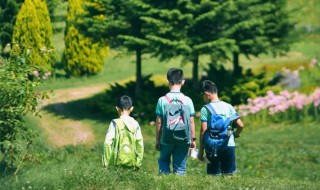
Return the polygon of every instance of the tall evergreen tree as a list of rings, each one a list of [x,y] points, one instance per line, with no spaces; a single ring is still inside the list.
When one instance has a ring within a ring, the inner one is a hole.
[[[289,13],[286,9],[286,0],[236,0],[230,14],[232,18],[225,25],[231,29],[227,33],[228,36],[236,41],[237,48],[236,51],[232,51],[232,57],[235,76],[240,76],[242,71],[239,61],[239,55],[243,54],[248,57],[251,55],[253,56],[257,56],[263,53],[272,53],[276,55],[282,54],[288,50],[290,42],[288,37],[290,32],[293,28],[293,23],[289,21]]]
[[[82,22],[79,15],[86,14],[82,7],[86,3],[82,0],[69,0],[68,5],[67,22],[65,38],[65,48],[62,62],[63,62],[66,73],[70,76],[87,76],[94,75],[100,72],[102,69],[107,51],[107,48],[102,46],[101,43],[93,43],[91,39],[80,34],[78,30],[75,26],[75,23],[79,23]]]
[[[12,42],[12,37],[15,20],[21,5],[21,0],[1,0],[0,3],[0,51],[0,55],[4,55],[5,52],[3,51],[5,47],[7,44]]]
[[[147,38],[153,43],[149,47],[154,47],[155,55],[159,56],[163,59],[169,59],[176,56],[183,56],[185,61],[192,62],[193,66],[192,77],[194,88],[197,88],[198,79],[199,59],[201,55],[209,55],[215,58],[227,58],[228,52],[237,49],[234,40],[225,35],[225,31],[229,29],[223,25],[230,19],[229,11],[232,7],[232,3],[229,1],[216,1],[176,0],[171,1],[148,1],[152,6],[150,13],[150,16],[143,18],[147,25]]]
[[[98,2],[94,0],[90,0],[91,5],[86,7],[88,14],[84,19],[83,24],[79,26],[86,35],[92,37],[99,42],[102,38],[111,48],[125,48],[129,52],[134,52],[136,57],[136,90],[135,94],[138,96],[141,90],[142,74],[142,55],[150,50],[149,44],[143,32],[143,24],[141,17],[147,13],[148,5],[139,0],[102,0]]]
[[[32,63],[36,65],[41,65],[45,66],[50,67],[54,64],[55,60],[55,56],[51,40],[52,33],[52,29],[49,16],[48,10],[46,5],[44,1],[38,0],[25,0],[17,16],[16,22],[14,27],[13,36],[13,42],[17,45],[21,44],[22,45],[29,48],[32,53]]]

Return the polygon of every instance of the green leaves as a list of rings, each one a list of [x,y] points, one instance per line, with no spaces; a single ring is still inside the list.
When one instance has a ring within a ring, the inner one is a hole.
[[[32,141],[35,137],[35,133],[31,131],[25,126],[23,118],[27,113],[37,115],[39,111],[39,104],[43,99],[47,97],[46,93],[35,92],[35,88],[45,81],[44,76],[48,76],[47,72],[43,68],[29,64],[32,59],[31,54],[27,53],[28,50],[16,46],[16,50],[10,58],[3,60],[3,64],[0,64],[0,88],[1,90],[0,97],[0,153],[2,156],[0,162],[6,169],[10,168],[15,169],[18,163],[22,163],[21,157],[21,153],[26,151],[26,146],[25,145]]]

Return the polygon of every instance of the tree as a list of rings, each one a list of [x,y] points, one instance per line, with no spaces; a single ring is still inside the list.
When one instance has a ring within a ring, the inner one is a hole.
[[[20,0],[1,0],[0,3],[0,56],[8,53],[4,52],[4,50],[7,44],[12,42],[12,37],[14,25],[16,18],[17,15],[20,8],[21,2]]]
[[[253,56],[257,56],[263,53],[272,53],[276,55],[282,54],[288,50],[290,42],[288,38],[290,32],[293,28],[293,23],[289,21],[289,12],[285,9],[286,5],[286,0],[236,0],[234,4],[233,8],[230,12],[231,18],[228,23],[224,23],[231,30],[227,31],[227,37],[234,39],[238,48],[232,51],[232,57],[234,70],[233,75],[236,76],[240,76],[242,70],[239,61],[239,55],[243,54],[248,57],[251,55]]]
[[[225,31],[229,29],[224,26],[224,23],[230,18],[229,11],[232,5],[230,1],[206,1],[184,0],[177,0],[173,1],[151,1],[149,2],[152,6],[149,16],[142,18],[147,24],[147,39],[149,39],[151,43],[150,47],[152,47],[156,56],[160,56],[161,59],[169,59],[178,56],[183,56],[185,62],[192,62],[193,65],[192,78],[194,88],[196,89],[198,85],[198,77],[199,59],[201,55],[210,55],[216,59],[227,58],[228,51],[236,49],[235,44],[233,39],[229,38],[225,35]]]
[[[101,41],[101,39],[112,48],[125,48],[129,52],[134,52],[136,57],[136,84],[135,95],[138,96],[141,90],[142,74],[142,55],[150,50],[148,41],[143,32],[143,22],[140,18],[147,13],[148,5],[139,0],[102,0],[100,1],[90,0],[90,5],[85,7],[88,13],[83,19],[83,24],[80,24],[78,27],[82,28],[81,31],[86,31],[84,35],[91,37],[97,41]]]
[[[21,7],[17,17],[13,32],[13,43],[22,45],[28,47],[30,51],[32,51],[31,56],[33,60],[31,64],[41,65],[45,66],[50,67],[54,64],[55,60],[55,54],[52,52],[53,48],[51,40],[52,33],[52,29],[49,16],[48,10],[46,5],[44,1],[38,0],[25,0]],[[12,47],[15,48],[15,46]]]
[[[0,98],[0,167],[2,172],[8,169],[15,169],[15,175],[20,168],[27,155],[28,149],[34,140],[36,133],[26,126],[24,120],[24,116],[28,113],[36,115],[39,115],[39,106],[42,99],[47,98],[46,92],[36,92],[35,88],[44,82],[44,79],[49,75],[44,68],[38,66],[32,63],[31,55],[29,50],[17,45],[13,52],[11,52],[11,56],[7,59],[2,59],[0,56],[0,90],[1,88]]]
[[[76,23],[82,23],[81,18],[80,20],[78,16],[85,13],[81,6],[85,3],[81,0],[70,0],[68,3],[67,24],[65,38],[65,48],[63,58],[64,68],[68,76],[88,76],[97,74],[101,71],[104,63],[104,59],[107,52],[107,47],[102,47],[102,43],[93,43],[91,39],[80,34],[78,30],[75,26]]]

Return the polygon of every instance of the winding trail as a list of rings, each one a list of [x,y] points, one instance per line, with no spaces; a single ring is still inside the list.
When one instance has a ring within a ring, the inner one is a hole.
[[[87,144],[94,141],[95,137],[90,126],[84,122],[80,120],[76,120],[59,116],[44,109],[42,109],[41,112],[42,117],[39,122],[39,125],[43,128],[44,132],[47,136],[49,142],[59,147],[67,145]],[[98,85],[94,86],[54,90],[54,94],[50,95],[50,99],[42,101],[42,106],[46,106],[52,104],[55,106],[55,111],[63,113],[64,109],[64,103],[70,102],[72,101],[90,97],[106,89],[108,85]]]

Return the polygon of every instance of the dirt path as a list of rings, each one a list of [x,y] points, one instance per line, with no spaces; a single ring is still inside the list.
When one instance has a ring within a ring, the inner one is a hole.
[[[68,118],[61,117],[44,110],[41,111],[42,118],[40,121],[40,125],[44,130],[47,136],[48,136],[49,142],[57,146],[74,145],[78,144],[82,144],[93,142],[95,137],[90,127],[85,123],[78,120],[75,120]],[[45,100],[42,105],[45,106],[50,104],[65,103],[72,101],[89,97],[106,89],[107,85],[98,85],[96,86],[86,87],[66,89],[55,90],[53,94],[51,95],[49,100]],[[62,106],[65,104],[59,104],[59,110],[63,111],[64,107]]]

